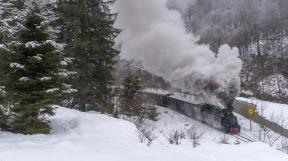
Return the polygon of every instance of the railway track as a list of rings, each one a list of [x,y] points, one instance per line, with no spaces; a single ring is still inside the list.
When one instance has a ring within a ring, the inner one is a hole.
[[[240,141],[244,141],[242,142],[249,143],[254,141],[250,139],[241,135],[237,134],[233,134],[232,136],[236,138]]]

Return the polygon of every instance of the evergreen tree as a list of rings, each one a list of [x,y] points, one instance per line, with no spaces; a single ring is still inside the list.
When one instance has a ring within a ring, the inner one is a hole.
[[[140,92],[141,88],[139,84],[139,81],[140,83],[138,76],[136,76],[134,75],[130,72],[126,78],[124,80],[123,87],[124,85],[123,95],[124,97],[129,99],[133,99],[137,96],[140,95],[141,91]]]
[[[73,107],[83,111],[94,110],[111,113],[113,110],[111,100],[112,98],[111,89],[113,82],[112,71],[114,63],[114,57],[119,53],[113,48],[114,44],[114,40],[119,31],[113,27],[115,19],[115,14],[110,13],[109,5],[114,1],[94,0],[79,0],[78,2],[72,1],[68,3],[64,3],[60,4],[59,10],[61,14],[61,21],[63,22],[61,36],[61,41],[67,42],[66,52],[76,59],[73,64],[73,68],[78,74],[77,78],[72,81],[73,87],[77,89],[78,93],[73,97]]]
[[[145,118],[147,119],[156,120],[158,114],[157,114],[153,101],[146,96],[142,93],[142,89],[140,85],[140,81],[138,76],[133,74],[130,71],[128,75],[124,80],[123,87],[124,85],[123,93],[120,99],[120,107],[121,113],[126,115],[129,117],[134,116],[138,116],[139,121],[141,121]]]
[[[140,112],[140,97],[139,97],[141,93],[140,92],[141,87],[139,85],[139,81],[138,77],[133,75],[130,72],[127,77],[125,77],[123,84],[124,87],[122,96],[121,97],[121,101],[120,105],[121,113],[122,113],[130,117],[133,116],[137,116]]]
[[[63,80],[69,75],[69,71],[65,70],[65,66],[70,60],[64,57],[61,53],[62,45],[53,41],[47,31],[47,23],[45,23],[44,18],[41,14],[38,7],[34,6],[32,10],[28,15],[24,27],[26,28],[19,32],[20,41],[14,41],[9,44],[9,54],[5,62],[8,70],[4,71],[5,79],[4,85],[9,97],[12,105],[11,110],[13,117],[10,124],[14,131],[26,134],[43,133],[49,133],[50,128],[47,121],[45,120],[45,116],[54,114],[53,111],[58,98],[64,94],[71,92],[70,85],[63,84]]]
[[[11,41],[16,37],[16,33],[22,28],[23,19],[24,20],[27,13],[27,10],[23,9],[24,7],[24,2],[21,0],[8,0],[0,3],[0,44]]]

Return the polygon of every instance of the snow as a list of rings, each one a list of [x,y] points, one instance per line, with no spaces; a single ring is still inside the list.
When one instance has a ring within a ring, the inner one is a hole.
[[[93,112],[85,113],[60,107],[58,108],[54,117],[49,118],[53,129],[51,135],[23,135],[4,132],[0,133],[0,160],[3,161],[89,161],[97,160],[102,161],[169,161],[212,161],[216,160],[227,161],[269,161],[273,160],[278,161],[288,161],[287,155],[270,147],[265,144],[257,142],[253,143],[234,145],[236,144],[221,144],[209,141],[208,140],[196,148],[192,148],[191,144],[182,144],[178,146],[168,144],[164,141],[158,140],[149,147],[140,143],[138,139],[135,125],[127,121],[113,118],[109,116]],[[169,124],[173,123],[173,119],[166,118],[168,116],[174,116],[174,121],[179,123],[182,121],[192,121],[180,115],[175,115],[171,110],[166,113],[160,114],[159,121],[155,126],[160,127],[165,131]],[[207,138],[212,137],[220,132],[207,128],[213,133],[207,133]],[[165,112],[164,107],[158,112]],[[173,126],[178,127],[176,122]]]
[[[50,44],[57,49],[61,51],[63,51],[65,47],[65,44],[58,43],[53,40],[46,40],[45,44],[46,42],[46,44]]]
[[[263,80],[259,83],[260,91],[262,91],[262,92],[270,95],[275,97],[284,96],[288,96],[288,81],[283,75],[279,74],[275,74],[273,75],[268,77]]]
[[[284,118],[288,118],[288,105],[284,104],[276,103],[260,100],[253,98],[246,98],[238,97],[237,100],[243,101],[256,105],[256,107],[258,114],[263,116],[267,119],[280,125],[287,129],[288,129],[288,120]]]
[[[51,77],[43,77],[39,79],[42,81],[46,81],[51,80]]]
[[[60,51],[63,51],[65,47],[65,44],[58,43],[52,40],[46,40],[44,44],[50,44],[54,47]],[[42,44],[40,43],[39,43],[36,41],[29,41],[31,42],[27,42],[25,45],[26,48],[34,48]]]
[[[68,65],[66,61],[62,61],[59,63],[63,66],[67,66]]]
[[[157,133],[158,139],[162,145],[170,145],[170,144],[167,139],[169,133],[174,130],[183,130],[185,131],[191,127],[197,127],[199,130],[199,132],[204,132],[203,141],[202,139],[201,143],[206,143],[208,144],[214,141],[219,141],[224,135],[220,130],[216,130],[207,125],[181,114],[170,109],[158,106],[157,107],[157,112],[159,113],[158,117],[158,121],[154,122],[150,121],[146,122],[146,126],[151,127],[153,127]],[[231,145],[232,144],[236,141],[234,137],[230,136],[227,136],[230,141]],[[187,139],[188,140],[183,140],[182,144],[191,145],[191,140]]]
[[[60,90],[58,89],[60,88],[54,88],[46,90],[46,93],[52,93]]]
[[[18,41],[11,41],[9,44],[9,45],[16,46],[22,45],[22,43]]]
[[[204,97],[201,95],[195,95],[197,94],[193,95],[180,93],[175,93],[171,96],[169,97],[173,98],[184,101],[184,102],[188,102],[194,104],[200,104],[205,102]]]
[[[40,61],[42,60],[43,55],[42,54],[38,54],[35,56],[33,56],[34,59]]]
[[[64,90],[63,92],[69,94],[74,93],[79,91],[76,89],[66,89],[68,90]]]
[[[274,148],[282,151],[283,152],[288,154],[288,139],[271,130],[260,125],[252,121],[252,128],[250,131],[250,121],[246,118],[238,114],[234,114],[237,116],[239,124],[240,124],[241,128],[241,135],[251,139],[251,140],[265,143]]]
[[[142,91],[154,94],[165,95],[170,94],[172,93],[166,90],[160,89],[150,88],[146,88]]]
[[[34,48],[38,46],[40,44],[37,44],[37,41],[30,41],[31,42],[27,42],[25,45],[26,48]]]
[[[28,81],[30,79],[27,77],[22,77],[18,80],[23,81]]]
[[[10,63],[9,67],[10,66],[12,68],[24,69],[25,67],[25,66],[18,63]]]
[[[77,74],[76,72],[69,71],[62,69],[64,70],[60,70],[62,71],[57,74],[62,77],[66,77]]]
[[[66,66],[71,63],[72,63],[73,58],[66,57],[65,59],[64,57],[64,60],[60,62],[61,65]]]
[[[6,46],[4,44],[0,44],[0,48],[7,50]]]
[[[165,95],[169,94],[170,95],[169,97],[173,98],[187,102],[195,104],[199,104],[204,103],[204,99],[203,96],[194,94],[195,95],[190,94],[178,93],[176,92],[172,93],[169,91],[161,89],[149,88],[144,89],[143,91],[148,93],[161,95]]]
[[[0,94],[4,92],[5,92],[4,89],[5,87],[0,85]]]

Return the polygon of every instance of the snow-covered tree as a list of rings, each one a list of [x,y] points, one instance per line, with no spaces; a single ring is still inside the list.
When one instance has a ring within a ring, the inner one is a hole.
[[[73,92],[70,85],[64,84],[63,80],[73,73],[66,70],[67,64],[71,62],[71,58],[65,58],[62,52],[64,46],[54,41],[47,30],[47,22],[37,5],[32,5],[34,6],[27,16],[24,26],[25,28],[19,32],[19,41],[13,41],[9,43],[9,53],[5,60],[6,66],[8,70],[4,71],[6,79],[4,83],[5,89],[11,99],[12,108],[10,109],[13,117],[10,124],[14,131],[26,134],[43,133],[49,133],[50,128],[47,121],[46,121],[44,116],[53,115],[54,105],[57,104],[58,98],[64,94],[67,94]]]
[[[129,117],[134,116],[138,116],[139,120],[140,121],[141,121],[145,118],[147,119],[156,120],[157,114],[153,101],[146,96],[142,93],[142,89],[140,85],[140,81],[138,76],[132,73],[129,73],[127,77],[125,77],[123,84],[124,90],[123,88],[123,93],[120,97],[120,111],[121,113],[126,115]]]
[[[110,13],[110,6],[113,1],[95,0],[80,0],[78,1],[65,1],[59,5],[59,9],[61,17],[62,27],[62,31],[60,35],[61,41],[67,43],[66,53],[72,55],[75,59],[72,67],[78,74],[77,78],[71,81],[73,85],[78,91],[78,92],[73,99],[73,108],[75,108],[83,111],[92,110],[98,110],[98,111],[111,113],[113,110],[112,101],[112,91],[113,79],[112,72],[115,56],[119,53],[114,48],[114,40],[118,32],[113,26],[115,18],[115,14]]]

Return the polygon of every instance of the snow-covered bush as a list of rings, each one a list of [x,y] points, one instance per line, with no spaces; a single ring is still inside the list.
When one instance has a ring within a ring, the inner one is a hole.
[[[279,150],[282,150],[280,151],[284,152],[288,154],[288,138],[282,137],[281,138],[281,146]]]
[[[150,144],[151,146],[151,144],[157,137],[154,129],[152,128],[147,127],[143,126],[139,127],[138,128],[138,137],[141,143],[143,143],[147,142],[148,147]]]
[[[205,132],[206,131],[201,129],[195,125],[193,125],[188,129],[186,130],[186,134],[187,138],[191,140],[193,144],[194,149],[197,145],[200,145],[200,142],[203,137],[204,137]]]
[[[181,140],[185,138],[186,138],[185,131],[184,129],[175,129],[170,132],[169,133],[167,138],[170,144],[174,144],[178,145],[181,144]]]

